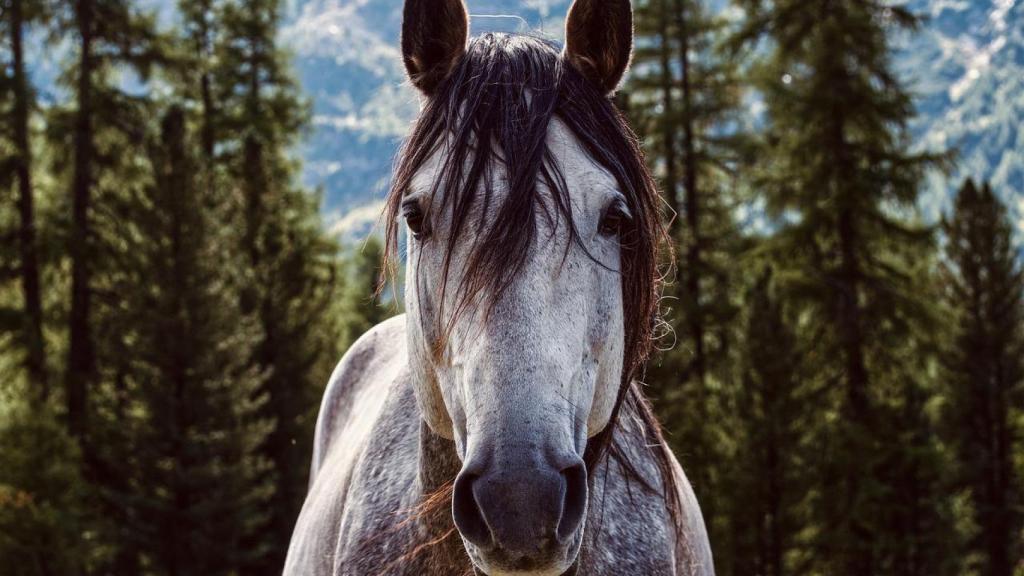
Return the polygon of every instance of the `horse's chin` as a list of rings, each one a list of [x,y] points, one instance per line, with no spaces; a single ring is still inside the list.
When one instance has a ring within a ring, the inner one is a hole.
[[[562,576],[571,572],[572,562],[563,568],[557,565],[552,565],[546,568],[528,569],[523,570],[504,568],[497,566],[488,566],[485,561],[474,561],[478,574],[489,576]]]
[[[549,556],[542,558],[526,558],[510,559],[499,551],[484,551],[465,541],[466,549],[476,569],[478,574],[485,576],[567,576],[575,573],[574,567],[579,553],[582,540],[582,529],[568,543],[552,551]]]

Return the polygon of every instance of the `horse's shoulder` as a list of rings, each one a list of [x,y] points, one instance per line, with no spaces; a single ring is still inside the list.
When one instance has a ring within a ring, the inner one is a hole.
[[[683,516],[680,523],[683,531],[681,536],[682,548],[687,555],[683,562],[687,574],[691,574],[695,576],[714,576],[714,565],[711,547],[701,509],[692,486],[675,456],[669,449],[668,454],[673,466],[681,509]]]
[[[384,322],[371,329],[352,345],[334,370],[324,394],[317,422],[310,487],[291,539],[284,573],[290,575],[329,575],[373,573],[369,571],[355,572],[342,569],[351,563],[352,542],[358,543],[364,527],[397,508],[395,503],[379,508],[357,505],[371,499],[378,503],[391,499],[397,484],[407,485],[415,475],[396,465],[382,466],[381,458],[396,458],[415,449],[415,444],[401,446],[393,438],[400,434],[399,425],[411,427],[409,415],[416,409],[409,383],[403,317],[397,317]],[[401,439],[416,438],[407,432]],[[381,480],[382,474],[388,478],[387,483]]]
[[[600,529],[599,543],[595,548],[605,558],[593,558],[597,566],[615,566],[615,570],[654,574],[675,574],[679,576],[710,576],[714,574],[711,550],[702,513],[692,487],[679,463],[663,440],[655,441],[635,406],[625,402],[615,437],[615,448],[597,471],[600,486],[594,499],[598,521],[603,517],[619,519]],[[681,534],[670,528],[674,523],[663,490],[663,469],[658,461],[667,457],[668,470],[674,477],[681,517],[677,519]],[[667,565],[658,560],[672,558]]]
[[[371,397],[386,395],[394,379],[394,371],[406,364],[405,316],[400,314],[373,327],[351,345],[332,373],[323,396],[316,425],[312,471],[314,477],[322,464],[334,439],[343,429],[352,416],[361,412],[360,402]]]

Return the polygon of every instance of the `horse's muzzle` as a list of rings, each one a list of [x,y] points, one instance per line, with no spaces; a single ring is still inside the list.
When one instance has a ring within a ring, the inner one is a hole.
[[[546,571],[556,566],[564,569],[574,562],[587,505],[587,473],[583,460],[573,453],[556,465],[526,464],[531,458],[504,458],[482,465],[469,460],[455,481],[453,500],[453,512],[455,524],[466,542],[476,548],[475,553],[489,565],[506,572],[525,572]]]

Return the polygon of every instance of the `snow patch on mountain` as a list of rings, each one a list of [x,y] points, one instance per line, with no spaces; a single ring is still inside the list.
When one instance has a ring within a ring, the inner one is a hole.
[[[364,10],[372,0],[329,0],[325,2],[309,2],[303,5],[294,19],[283,28],[280,38],[302,57],[324,58],[339,67],[354,63],[363,71],[377,78],[394,78],[400,71],[401,56],[396,43],[389,37],[382,36],[380,23],[368,20]]]

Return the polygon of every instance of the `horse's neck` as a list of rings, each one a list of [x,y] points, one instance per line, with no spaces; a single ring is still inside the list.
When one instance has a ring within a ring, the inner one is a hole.
[[[418,518],[422,531],[418,538],[417,546],[423,554],[424,575],[471,576],[474,572],[452,518],[451,509],[451,495],[452,483],[462,466],[456,454],[454,443],[433,433],[423,421],[420,425],[418,483],[420,490]],[[465,565],[465,572],[452,572],[452,567]]]
[[[461,468],[461,463],[456,453],[454,442],[443,438],[432,432],[424,421],[420,421],[419,459],[419,481],[426,494],[430,495],[449,486],[454,480]]]

